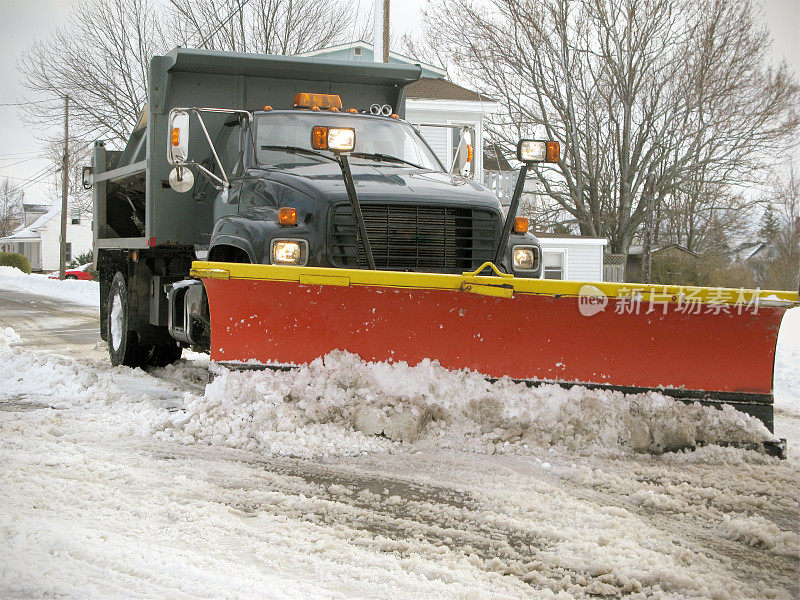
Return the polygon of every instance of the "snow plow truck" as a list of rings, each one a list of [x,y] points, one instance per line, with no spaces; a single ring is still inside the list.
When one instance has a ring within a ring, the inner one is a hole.
[[[211,360],[232,367],[288,367],[307,363],[336,349],[351,351],[367,361],[437,361],[448,369],[471,369],[487,377],[617,389],[628,393],[654,389],[682,400],[732,406],[759,418],[772,430],[772,380],[777,334],[783,313],[798,302],[797,292],[543,280],[540,243],[516,214],[528,167],[539,162],[561,163],[558,142],[521,139],[516,152],[522,166],[507,217],[492,191],[445,168],[414,126],[404,119],[405,87],[422,76],[418,65],[358,63],[306,58],[178,49],[150,61],[147,106],[124,149],[115,152],[96,141],[91,166],[84,168],[84,186],[94,188],[94,262],[100,278],[101,333],[114,365],[142,366],[171,364],[188,347],[210,353]]]

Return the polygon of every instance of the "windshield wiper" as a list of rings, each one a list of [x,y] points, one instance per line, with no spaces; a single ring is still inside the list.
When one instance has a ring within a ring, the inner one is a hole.
[[[395,162],[409,165],[424,170],[424,167],[401,158],[390,155],[379,153],[353,152],[350,154],[355,157],[366,158],[372,158],[381,161]]]
[[[300,147],[292,146],[266,145],[262,145],[260,150],[280,150],[297,154],[303,154],[317,156],[333,161],[336,161],[336,159],[317,151]]]

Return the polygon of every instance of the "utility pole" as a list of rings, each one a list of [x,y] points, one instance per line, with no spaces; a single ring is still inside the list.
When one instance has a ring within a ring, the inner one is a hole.
[[[390,12],[390,0],[384,0],[383,17],[383,63],[389,63],[389,40],[390,24],[389,20]]]
[[[373,48],[373,58],[374,62],[389,63],[389,42],[390,22],[389,18],[390,4],[390,0],[375,0],[374,5],[374,25]]]
[[[646,196],[645,231],[644,231],[642,251],[642,264],[641,271],[643,283],[651,283],[652,251],[652,244],[654,221],[654,198],[655,192],[653,175],[648,175],[644,187],[644,192]]]
[[[61,218],[60,252],[59,273],[60,279],[64,279],[66,270],[67,226],[68,198],[69,168],[69,97],[65,95],[64,132],[64,145],[62,161],[62,195]]]

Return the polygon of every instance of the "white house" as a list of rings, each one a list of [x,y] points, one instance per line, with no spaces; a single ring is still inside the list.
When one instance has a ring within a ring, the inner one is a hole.
[[[60,204],[46,205],[27,203],[23,205],[24,217],[23,223],[9,236],[0,238],[0,251],[22,253],[30,262],[33,271],[53,271],[59,268],[61,213]],[[77,212],[70,212],[67,223],[67,261],[92,249],[92,236],[91,221]]]
[[[542,255],[543,267],[542,278],[578,281],[602,281],[605,246],[609,243],[606,238],[544,233],[534,233],[540,241],[542,248]]]
[[[418,64],[422,69],[422,78],[406,87],[406,120],[418,127],[420,132],[444,165],[449,169],[457,150],[462,134],[466,133],[466,139],[473,149],[473,158],[466,174],[479,181],[483,181],[484,119],[486,115],[498,111],[498,104],[492,99],[457,85],[445,79],[445,71],[436,67],[396,53],[390,53],[389,63]],[[372,45],[362,41],[358,41],[299,54],[300,56],[342,60],[373,62]]]

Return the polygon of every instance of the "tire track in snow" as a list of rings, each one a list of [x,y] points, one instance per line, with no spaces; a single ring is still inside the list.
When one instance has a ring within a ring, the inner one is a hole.
[[[720,529],[726,517],[737,518],[756,514],[776,524],[782,531],[793,532],[800,530],[800,512],[797,507],[800,490],[796,467],[787,462],[765,457],[762,462],[727,465],[691,461],[699,455],[696,451],[688,454],[689,464],[669,461],[682,455],[665,455],[665,461],[657,457],[583,458],[593,473],[587,478],[569,476],[569,468],[556,469],[550,480],[578,499],[620,509],[639,515],[649,524],[672,538],[673,543],[718,564],[720,570],[727,570],[733,579],[752,585],[754,589],[774,587],[786,591],[791,598],[800,597],[800,582],[797,577],[800,567],[799,557],[771,553],[769,548],[753,546],[738,540],[725,538]],[[735,449],[723,450],[734,460],[739,451]]]

